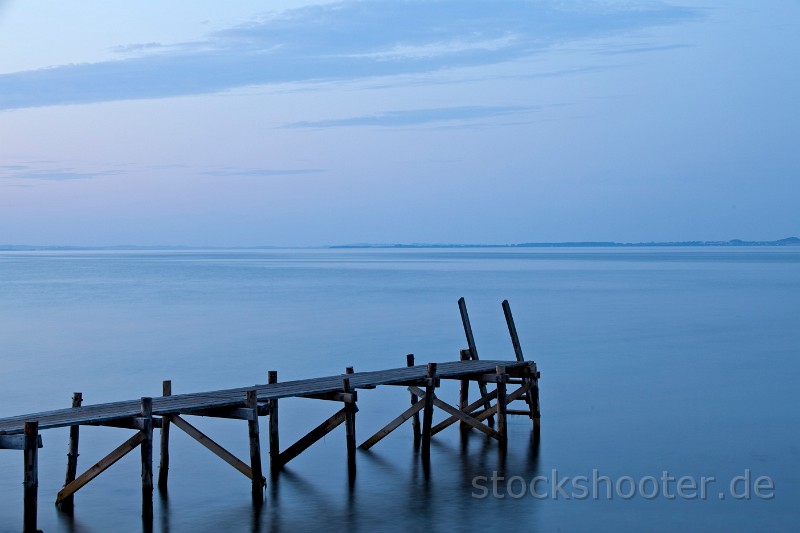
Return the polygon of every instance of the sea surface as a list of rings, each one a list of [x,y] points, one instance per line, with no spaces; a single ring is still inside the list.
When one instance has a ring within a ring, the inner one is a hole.
[[[343,531],[697,531],[788,531],[800,524],[800,431],[798,424],[800,362],[800,248],[740,248],[530,249],[0,252],[0,417],[70,406],[72,391],[82,391],[86,404],[160,395],[162,379],[172,379],[174,394],[267,382],[267,370],[277,370],[281,381],[341,373],[349,365],[363,371],[405,366],[405,354],[414,353],[419,364],[455,360],[466,344],[456,301],[465,296],[481,359],[514,358],[500,303],[510,300],[526,359],[535,360],[541,372],[542,438],[536,443],[528,417],[510,417],[508,451],[476,431],[463,438],[455,427],[435,436],[428,469],[415,449],[410,426],[404,425],[366,453],[358,452],[358,477],[349,483],[342,426],[290,463],[277,479],[268,479],[265,506],[252,506],[249,480],[179,431],[173,428],[169,492],[155,498],[154,532]],[[131,453],[77,493],[74,514],[60,513],[53,504],[65,476],[67,429],[43,431],[44,447],[40,450],[39,527],[46,532],[142,532],[139,453]],[[408,407],[409,393],[401,387],[359,391],[357,437],[360,442]],[[0,449],[0,531],[18,532],[22,525],[22,454]],[[294,399],[281,402],[281,440],[284,447],[338,410],[330,401]],[[79,470],[84,470],[130,436],[130,430],[85,426],[81,431]],[[243,459],[248,456],[247,426],[241,421],[196,418],[193,423]],[[447,382],[436,394],[456,404],[457,386]],[[702,497],[690,487],[704,477],[708,491]],[[587,497],[570,483],[587,478]],[[266,464],[266,419],[262,419],[262,447]]]

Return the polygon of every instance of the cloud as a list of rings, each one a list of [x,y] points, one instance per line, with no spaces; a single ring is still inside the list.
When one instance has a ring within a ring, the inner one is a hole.
[[[146,99],[214,93],[247,86],[278,83],[350,80],[402,74],[423,74],[447,69],[503,63],[526,57],[563,43],[610,36],[652,26],[685,22],[699,17],[697,10],[655,2],[603,3],[510,0],[504,1],[456,0],[422,1],[373,0],[336,3],[291,10],[207,35],[204,39],[169,46],[156,43],[134,44],[116,48],[126,56],[117,60],[59,66],[0,75],[0,110],[54,105],[77,104],[132,99]]]
[[[243,169],[227,168],[225,169],[201,172],[202,175],[217,177],[265,177],[289,175],[297,175],[319,173],[324,171],[321,169]]]
[[[90,179],[100,177],[123,174],[124,172],[117,170],[107,170],[90,172],[77,170],[72,168],[37,169],[32,167],[23,165],[8,165],[4,166],[0,166],[0,179],[7,180],[61,181],[68,181]]]
[[[290,123],[284,126],[290,128],[317,128],[351,126],[404,126],[455,121],[465,121],[491,118],[509,115],[515,115],[530,112],[538,108],[518,106],[468,106],[464,107],[456,107],[391,111],[372,115],[317,121],[307,121]]]

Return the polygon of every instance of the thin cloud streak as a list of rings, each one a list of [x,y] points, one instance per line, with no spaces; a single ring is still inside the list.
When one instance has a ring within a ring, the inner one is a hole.
[[[404,74],[420,74],[456,68],[482,66],[521,59],[564,43],[609,36],[653,26],[686,22],[700,17],[698,10],[659,3],[599,4],[524,1],[488,2],[462,0],[414,1],[363,1],[305,7],[207,35],[205,39],[168,46],[157,43],[131,44],[116,48],[127,57],[117,60],[60,66],[0,75],[0,110],[59,105],[217,93],[241,87],[290,82],[324,82],[361,79]]]
[[[124,174],[125,172],[118,170],[106,170],[89,172],[83,171],[79,171],[73,168],[37,169],[28,166],[20,165],[8,165],[4,166],[0,166],[0,179],[7,180],[57,181],[70,181],[90,179]]]
[[[477,120],[526,113],[536,110],[536,107],[510,106],[497,107],[481,106],[468,106],[464,107],[457,107],[392,111],[371,115],[316,121],[304,121],[287,124],[283,127],[290,128],[317,128],[359,126],[406,126],[445,122]]]
[[[312,174],[324,172],[322,169],[224,169],[222,170],[206,171],[201,173],[202,175],[216,177],[269,177],[278,176],[297,175]]]

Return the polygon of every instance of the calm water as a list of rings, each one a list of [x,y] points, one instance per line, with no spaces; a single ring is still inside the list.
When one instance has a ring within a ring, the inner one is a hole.
[[[352,489],[348,487],[342,427],[292,462],[277,481],[268,481],[266,506],[257,514],[251,505],[248,480],[181,433],[173,430],[169,497],[156,500],[155,531],[309,531],[333,528],[357,531],[466,530],[487,526],[527,531],[650,530],[789,530],[800,521],[800,451],[796,391],[800,370],[800,249],[668,249],[247,251],[239,252],[0,252],[1,416],[68,406],[72,391],[82,391],[87,404],[159,394],[162,379],[172,379],[174,393],[265,383],[267,370],[278,370],[281,380],[339,373],[349,364],[362,371],[404,365],[406,353],[415,353],[418,362],[454,360],[466,345],[455,301],[466,296],[481,358],[513,358],[500,302],[510,299],[526,356],[537,361],[541,371],[542,441],[532,447],[530,420],[513,416],[507,456],[479,433],[462,442],[456,429],[436,435],[428,476],[414,451],[410,427],[402,427],[368,453],[358,453],[358,476]],[[61,514],[51,504],[64,479],[67,430],[48,430],[40,454],[40,527],[45,531],[141,531],[138,453],[130,454],[77,494],[74,518]],[[506,481],[498,483],[498,497],[477,498],[475,476],[521,476],[511,488],[517,495],[536,476],[552,477],[554,468],[559,477],[592,476],[593,469],[613,479],[669,476],[716,477],[707,499],[605,497],[605,483],[597,499],[553,498],[548,485],[535,485],[549,497],[509,497]],[[358,436],[359,442],[402,411],[409,400],[404,389],[384,388],[359,392]],[[0,449],[0,532],[21,530],[21,453]],[[300,399],[282,402],[281,435],[284,447],[335,411],[337,405]],[[108,428],[82,428],[80,468],[86,468],[128,437],[130,431]],[[196,424],[240,457],[247,457],[247,432],[243,422],[199,419]],[[720,497],[732,479],[750,469],[751,480],[768,475],[774,483],[773,499]],[[455,403],[458,391],[447,385],[438,395]]]

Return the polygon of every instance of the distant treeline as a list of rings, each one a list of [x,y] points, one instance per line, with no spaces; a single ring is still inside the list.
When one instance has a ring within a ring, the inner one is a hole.
[[[175,251],[188,250],[263,250],[284,248],[323,249],[398,249],[467,248],[564,248],[587,247],[711,247],[774,246],[800,246],[800,237],[790,237],[773,241],[745,241],[737,239],[726,241],[697,241],[625,243],[611,242],[569,242],[502,244],[428,244],[424,243],[404,244],[355,244],[309,247],[245,246],[193,246],[171,245],[143,246],[126,245],[108,246],[50,246],[28,245],[0,245],[0,251],[112,251],[117,250],[146,251],[171,250]]]
[[[745,241],[737,239],[726,241],[687,241],[665,242],[647,242],[627,243],[595,241],[575,242],[554,242],[506,244],[355,244],[330,246],[330,248],[516,248],[603,247],[712,247],[757,246],[800,246],[800,238],[793,237],[772,241]]]

